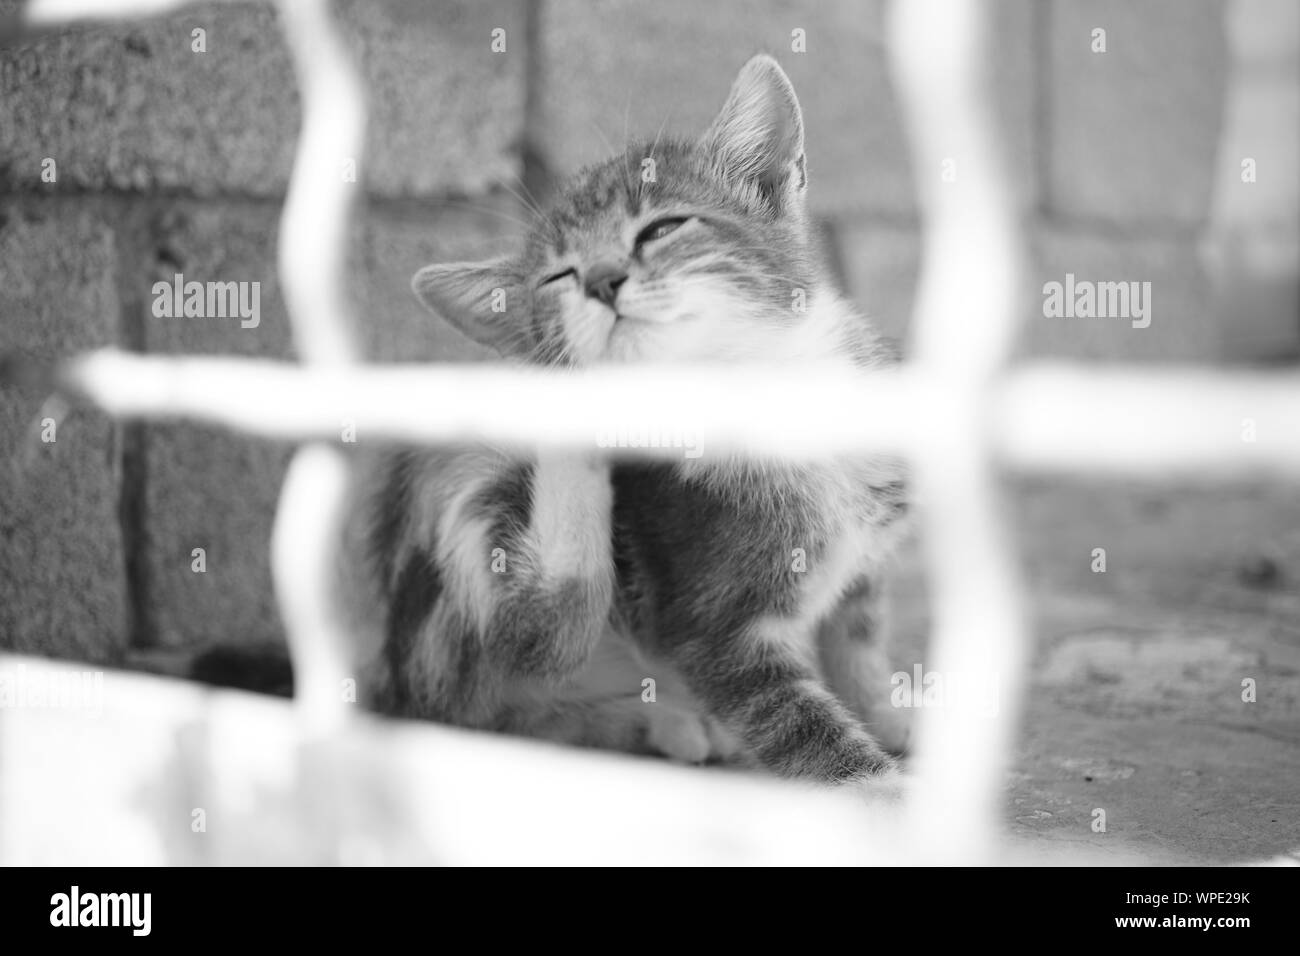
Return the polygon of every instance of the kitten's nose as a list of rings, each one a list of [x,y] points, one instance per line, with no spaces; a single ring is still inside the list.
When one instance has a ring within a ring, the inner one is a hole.
[[[587,296],[594,298],[612,308],[620,286],[629,278],[627,272],[620,264],[610,261],[602,261],[594,264],[584,274],[584,288]]]

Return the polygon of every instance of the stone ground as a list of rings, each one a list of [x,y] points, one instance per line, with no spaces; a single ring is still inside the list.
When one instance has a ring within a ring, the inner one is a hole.
[[[1300,503],[1293,488],[1277,485],[1189,486],[1040,480],[1018,482],[1014,505],[1037,635],[1033,673],[1007,798],[1009,831],[1027,842],[1170,863],[1219,863],[1300,854]],[[896,661],[901,668],[921,659],[928,610],[916,550],[905,556],[895,601]],[[1092,572],[1093,548],[1106,548],[1106,573]],[[1242,702],[1242,680],[1255,679],[1257,701]],[[1092,832],[1093,810],[1105,810],[1106,832]]]

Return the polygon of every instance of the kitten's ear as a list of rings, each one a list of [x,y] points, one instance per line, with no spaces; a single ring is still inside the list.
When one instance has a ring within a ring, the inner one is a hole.
[[[527,329],[526,286],[517,264],[512,259],[504,258],[475,263],[434,264],[420,269],[412,279],[412,289],[421,302],[469,338],[504,355],[518,348],[523,330]]]
[[[802,112],[792,85],[785,73],[772,57],[761,54],[749,60],[740,71],[725,104],[702,139],[703,146],[711,152],[724,175],[756,184],[780,212],[792,204],[801,203],[806,184]]]

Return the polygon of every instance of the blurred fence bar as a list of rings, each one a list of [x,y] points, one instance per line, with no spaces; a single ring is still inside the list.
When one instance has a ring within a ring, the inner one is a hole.
[[[924,423],[938,417],[934,402],[950,380],[911,365],[894,371],[847,377],[837,370],[786,365],[757,375],[739,369],[634,368],[566,373],[535,369],[501,369],[468,364],[304,368],[280,362],[234,358],[145,356],[108,349],[86,354],[69,365],[62,384],[116,416],[191,419],[267,438],[338,438],[342,419],[357,424],[357,435],[414,442],[459,441],[489,433],[502,443],[538,446],[593,443],[616,422],[632,422],[669,434],[697,429],[702,445],[711,440],[768,454],[813,456],[869,446],[891,452],[906,452],[926,442]],[[1292,372],[1256,372],[1024,362],[1010,367],[988,386],[990,440],[1000,461],[1019,469],[1162,476],[1173,473],[1226,477],[1259,473],[1300,475],[1300,381]],[[810,419],[803,404],[898,409],[891,416]],[[626,448],[626,454],[680,457],[680,448]]]
[[[292,55],[303,103],[303,121],[278,240],[278,262],[295,343],[306,365],[347,366],[357,361],[356,324],[348,309],[345,285],[348,228],[357,186],[355,178],[342,175],[346,161],[360,158],[364,144],[365,104],[361,81],[334,23],[328,0],[281,0],[277,5]],[[328,736],[348,712],[343,683],[354,676],[350,638],[335,607],[337,554],[342,545],[349,480],[349,465],[338,444],[319,441],[299,448],[284,478],[271,545],[274,581],[293,661],[296,697],[312,733]]]
[[[1024,683],[1028,641],[1018,567],[1001,512],[1001,492],[991,442],[1000,424],[991,417],[994,387],[1015,346],[1017,306],[1023,256],[992,95],[993,0],[907,0],[891,7],[890,51],[912,149],[924,227],[922,265],[914,322],[914,370],[930,381],[913,455],[916,465],[914,483],[933,604],[933,636],[928,667],[947,682],[960,678],[982,688],[990,700],[950,702],[921,710],[909,819],[911,841],[922,863],[974,864],[990,859],[1001,837],[999,815]]]

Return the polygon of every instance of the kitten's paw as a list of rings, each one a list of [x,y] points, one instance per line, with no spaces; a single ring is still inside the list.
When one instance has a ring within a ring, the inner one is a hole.
[[[868,729],[886,752],[896,756],[908,754],[913,738],[917,711],[910,709],[893,707],[886,701],[872,707],[869,713]]]
[[[907,777],[892,761],[878,772],[858,778],[850,784],[858,796],[875,806],[901,806],[911,783],[911,778]]]
[[[673,759],[688,763],[702,763],[710,757],[713,747],[705,719],[693,714],[657,705],[649,722],[648,740],[651,747],[660,753]]]
[[[710,762],[730,764],[743,759],[744,748],[739,739],[718,721],[709,717],[704,717],[703,722],[710,741],[710,753],[708,758]]]

